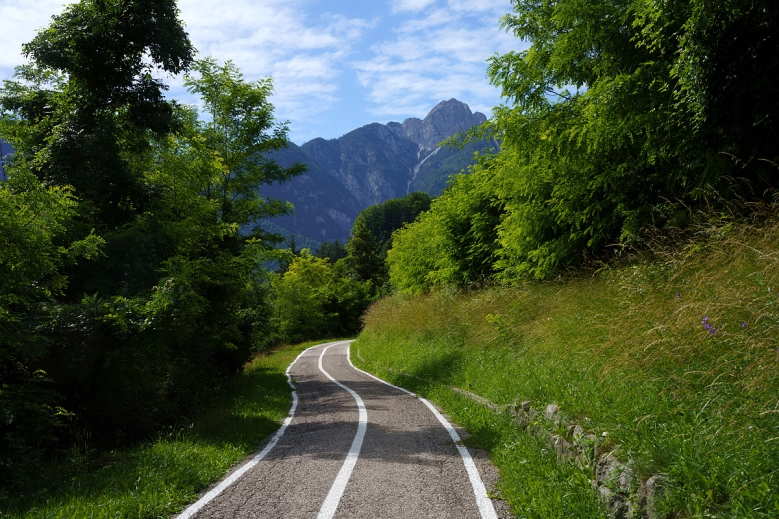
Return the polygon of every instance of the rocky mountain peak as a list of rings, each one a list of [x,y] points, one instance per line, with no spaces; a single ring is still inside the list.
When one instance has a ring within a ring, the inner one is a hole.
[[[432,109],[423,120],[416,118],[408,118],[400,125],[392,123],[394,129],[414,142],[429,149],[433,149],[443,140],[469,128],[481,124],[487,120],[486,116],[479,112],[473,113],[467,104],[453,98],[441,102]]]

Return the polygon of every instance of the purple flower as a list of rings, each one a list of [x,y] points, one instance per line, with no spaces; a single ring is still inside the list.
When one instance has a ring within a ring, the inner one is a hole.
[[[710,327],[712,328],[709,328],[709,332],[710,334],[714,334],[718,331],[713,327]]]
[[[746,321],[742,321],[741,326],[742,328],[746,328],[748,325]]]
[[[704,316],[702,322],[704,323],[708,321],[708,316]]]
[[[678,291],[676,292],[675,293],[676,298],[680,300],[682,299],[680,294]]]
[[[707,323],[705,323],[704,326],[705,329],[708,330],[712,329],[712,325],[711,325]]]

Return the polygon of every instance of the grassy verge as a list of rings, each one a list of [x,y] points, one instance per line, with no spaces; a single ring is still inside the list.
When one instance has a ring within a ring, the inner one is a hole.
[[[779,517],[779,285],[779,222],[775,219],[754,224],[713,224],[673,250],[659,250],[652,258],[621,269],[605,270],[592,277],[463,293],[443,291],[416,298],[397,296],[382,300],[367,313],[366,329],[356,343],[367,369],[430,396],[474,435],[474,440],[489,450],[502,475],[501,491],[518,517],[597,517],[602,514],[589,483],[592,471],[557,461],[542,445],[517,429],[507,414],[493,413],[445,388],[456,385],[501,405],[531,399],[538,408],[557,402],[567,415],[596,435],[607,434],[607,443],[622,460],[632,459],[639,479],[662,473],[669,483],[658,511],[666,517]]]
[[[52,464],[30,486],[31,490],[24,495],[6,496],[0,502],[0,517],[59,518],[152,518],[167,517],[183,509],[184,505],[195,500],[198,492],[220,478],[235,464],[253,452],[261,441],[279,427],[290,408],[290,390],[284,373],[286,368],[302,350],[320,342],[313,342],[292,346],[282,347],[254,359],[243,372],[228,383],[213,406],[198,415],[197,419],[187,427],[160,435],[157,440],[126,450],[96,453],[87,447],[72,449],[69,457]]]

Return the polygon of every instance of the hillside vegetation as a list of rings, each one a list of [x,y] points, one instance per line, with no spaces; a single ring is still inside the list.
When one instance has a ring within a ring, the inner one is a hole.
[[[483,155],[468,175],[462,173],[417,221],[397,234],[388,258],[393,285],[402,292],[419,293],[433,286],[466,285],[494,278],[506,282],[529,278],[547,279],[590,258],[607,257],[615,244],[631,246],[643,242],[645,226],[686,225],[689,207],[702,207],[706,191],[715,190],[725,198],[761,199],[775,183],[779,143],[777,136],[778,101],[765,77],[779,76],[779,9],[775,2],[735,0],[713,3],[703,0],[675,2],[616,0],[536,2],[513,0],[513,10],[502,19],[502,27],[530,45],[527,50],[493,55],[486,73],[506,101],[479,130],[470,132],[464,142],[479,140],[492,133],[501,144],[499,153]]]
[[[543,438],[535,439],[521,431],[508,412],[492,411],[446,388],[455,385],[505,407],[530,399],[540,409],[551,403],[559,404],[569,418],[604,440],[600,450],[614,449],[618,459],[633,461],[637,476],[634,486],[659,473],[668,480],[665,497],[658,506],[658,517],[776,517],[779,513],[779,278],[779,220],[774,209],[745,222],[719,216],[698,225],[668,250],[657,237],[653,250],[619,268],[608,268],[562,281],[536,282],[464,292],[444,289],[418,296],[396,295],[376,303],[365,316],[365,328],[356,345],[365,367],[391,380],[433,396],[489,450],[502,475],[502,492],[518,517],[596,517],[603,513],[591,488],[593,468],[555,461]]]

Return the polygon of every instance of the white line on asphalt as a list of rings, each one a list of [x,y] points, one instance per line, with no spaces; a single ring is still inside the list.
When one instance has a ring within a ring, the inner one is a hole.
[[[265,457],[277,443],[292,420],[298,404],[298,398],[295,387],[290,376],[290,371],[293,366],[310,348],[308,348],[299,354],[286,370],[287,382],[292,389],[292,405],[287,417],[278,431],[271,441],[265,448],[248,462],[233,473],[227,478],[197,501],[184,510],[176,519],[189,519],[209,502],[221,493]]]
[[[426,399],[406,389],[396,386],[354,366],[350,357],[350,347],[347,347],[347,359],[352,368],[382,383],[408,394],[416,397],[424,403],[433,413],[439,421],[445,428],[454,442],[457,449],[462,458],[472,486],[481,517],[484,519],[497,519],[497,515],[491,500],[488,496],[486,489],[475,464],[470,454],[467,449],[462,443],[460,438],[456,431],[442,414]]]
[[[349,479],[352,473],[360,452],[367,426],[367,411],[363,402],[359,395],[354,391],[336,380],[323,368],[322,360],[326,352],[333,344],[323,349],[319,359],[319,370],[329,379],[337,385],[350,393],[357,403],[359,414],[359,419],[357,432],[345,461],[327,495],[325,500],[320,509],[317,519],[331,519],[334,515]],[[347,345],[347,359],[348,357],[348,342]]]

